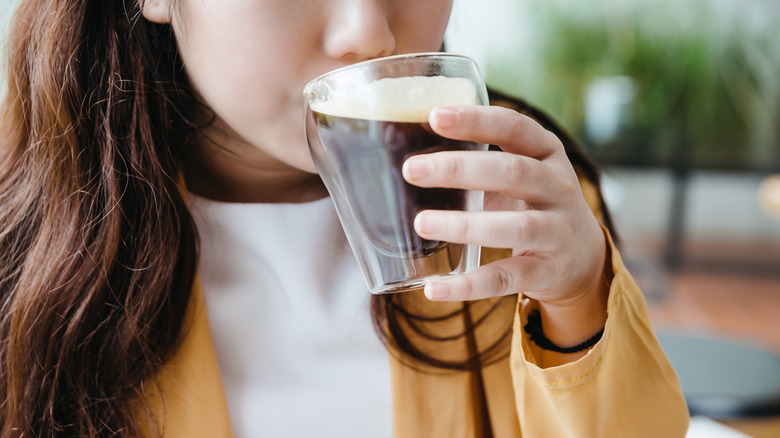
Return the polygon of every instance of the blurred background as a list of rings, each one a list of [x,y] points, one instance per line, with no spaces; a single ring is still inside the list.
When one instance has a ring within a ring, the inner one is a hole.
[[[775,174],[780,173],[780,25],[780,2],[773,0],[589,0],[484,0],[479,2],[457,1],[448,39],[449,49],[469,54],[479,60],[488,85],[543,108],[579,139],[604,172],[604,191],[616,220],[626,258],[653,307],[659,322],[750,338],[780,353],[780,211]],[[711,301],[722,295],[724,309],[721,315]],[[678,313],[673,305],[688,306]]]
[[[615,217],[627,261],[655,309],[659,323],[673,322],[695,329],[723,331],[727,334],[746,337],[780,352],[780,211],[775,174],[780,173],[780,4],[775,0],[587,0],[486,0],[475,2],[456,1],[447,47],[476,57],[490,86],[543,108],[575,136],[604,171],[604,191]],[[715,295],[723,295],[723,314],[710,308]],[[687,304],[683,317],[669,306]],[[690,288],[700,288],[702,296],[692,293]]]
[[[679,371],[685,392],[706,393],[708,403],[725,394],[760,399],[765,408],[761,419],[728,423],[755,437],[780,437],[780,361],[780,216],[780,1],[774,0],[504,0],[456,1],[448,37],[448,49],[477,58],[489,86],[542,107],[578,139],[603,171],[603,188],[621,238],[623,258],[646,296],[656,328],[672,340],[663,344]],[[725,418],[739,416],[707,409],[696,412]],[[674,344],[680,334],[693,344]],[[741,380],[740,376],[756,372],[754,381]]]
[[[657,330],[705,336],[780,354],[780,66],[780,0],[480,0],[457,0],[447,37],[447,49],[477,58],[489,86],[542,107],[578,139],[604,171],[604,190],[622,240],[622,255],[646,295]],[[741,428],[752,436],[780,436],[780,423],[776,420],[768,428]],[[4,29],[16,0],[0,0],[0,29]]]

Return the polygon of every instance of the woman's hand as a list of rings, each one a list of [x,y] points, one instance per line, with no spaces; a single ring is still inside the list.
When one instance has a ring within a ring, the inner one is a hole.
[[[423,187],[445,187],[485,191],[485,212],[423,211],[415,218],[415,229],[420,236],[428,239],[513,249],[513,257],[488,264],[468,274],[438,279],[426,284],[425,295],[434,300],[469,300],[520,293],[539,302],[546,335],[554,342],[577,344],[595,333],[604,324],[608,287],[603,279],[606,254],[605,236],[584,198],[576,175],[559,139],[530,118],[510,109],[484,106],[437,107],[430,115],[430,123],[434,131],[443,137],[498,145],[503,152],[484,151],[441,152],[411,157],[404,163],[403,174],[408,183]]]

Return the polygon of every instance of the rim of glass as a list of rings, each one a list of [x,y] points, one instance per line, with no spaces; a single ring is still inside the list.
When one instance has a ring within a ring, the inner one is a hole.
[[[307,83],[303,90],[304,95],[316,83],[330,76],[338,74],[345,71],[371,64],[374,64],[401,59],[435,57],[448,58],[452,58],[470,62],[476,67],[477,63],[474,59],[468,56],[446,52],[421,52],[417,53],[413,53],[394,55],[371,59],[344,66],[327,72],[316,77]]]

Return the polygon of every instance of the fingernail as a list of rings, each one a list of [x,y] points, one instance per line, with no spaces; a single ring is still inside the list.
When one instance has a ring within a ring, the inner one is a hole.
[[[422,213],[417,216],[416,221],[419,221],[417,228],[418,228],[420,232],[427,234],[434,234],[439,233],[443,230],[444,226],[444,222],[443,218],[439,215],[431,213]]]
[[[431,283],[427,283],[424,288],[424,292],[427,298],[433,300],[438,299],[442,299],[446,298],[450,296],[450,288],[445,284]]]
[[[430,176],[432,172],[433,164],[431,160],[426,158],[410,158],[406,163],[407,176],[412,180],[420,180],[426,178]]]
[[[458,113],[453,110],[445,108],[438,108],[433,110],[433,118],[435,122],[436,127],[443,128],[449,128],[454,126],[458,121]]]

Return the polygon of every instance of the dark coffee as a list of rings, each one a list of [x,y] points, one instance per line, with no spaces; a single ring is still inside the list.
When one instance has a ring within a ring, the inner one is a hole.
[[[393,122],[333,116],[312,111],[317,130],[327,153],[327,158],[314,156],[315,161],[330,160],[319,165],[333,166],[342,180],[339,184],[345,192],[343,196],[356,216],[357,222],[364,227],[364,233],[376,249],[391,257],[425,257],[440,251],[448,246],[446,242],[427,240],[418,236],[412,227],[416,214],[423,210],[465,210],[467,200],[466,191],[457,189],[435,188],[421,188],[408,184],[401,175],[402,164],[408,158],[414,155],[447,150],[473,150],[482,146],[476,143],[447,139],[433,132],[428,123]]]

